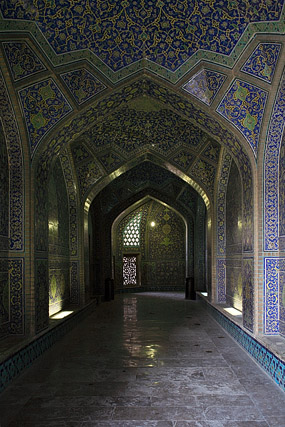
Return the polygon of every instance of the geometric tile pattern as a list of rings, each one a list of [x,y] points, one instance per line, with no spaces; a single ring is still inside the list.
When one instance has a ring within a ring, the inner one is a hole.
[[[247,258],[243,257],[242,274],[242,300],[243,322],[243,326],[250,331],[253,332],[254,312],[254,258]]]
[[[190,172],[191,176],[195,177],[195,180],[197,180],[203,183],[211,198],[213,195],[214,186],[215,174],[215,167],[205,161],[201,159],[199,159],[199,160],[195,162]]]
[[[202,155],[208,159],[216,163],[218,162],[219,158],[220,148],[221,148],[219,144],[214,141],[212,141],[206,148],[203,152]]]
[[[222,166],[220,175],[218,179],[218,186],[217,209],[217,255],[225,255],[226,251],[226,244],[225,227],[226,219],[225,221],[226,213],[226,193],[228,181],[232,159],[229,153],[226,152],[223,157]]]
[[[257,155],[259,136],[264,110],[267,97],[267,93],[263,90],[246,82],[239,80],[235,80],[217,108],[217,112],[219,113],[233,124],[244,136],[250,145],[255,155]]]
[[[7,318],[2,320],[4,322],[0,324],[0,333],[2,339],[3,334],[20,335],[24,333],[24,258],[0,258],[0,278],[2,278],[0,285],[0,294],[3,289],[3,284],[6,285],[3,294],[1,294],[0,315],[0,321],[1,321],[1,313],[3,316],[3,308],[2,304],[4,301],[4,305],[7,311]],[[5,283],[3,283],[3,279],[5,276]]]
[[[58,87],[52,79],[48,79],[34,84],[19,91],[21,101],[25,119],[30,142],[31,156],[32,157],[40,141],[51,128],[55,125],[72,110],[72,108]]]
[[[217,258],[217,302],[220,303],[225,303],[226,301],[226,261],[223,257],[223,259],[219,258],[218,260]]]
[[[63,171],[66,184],[67,194],[68,192],[69,208],[69,246],[70,256],[76,256],[78,253],[78,224],[77,201],[77,194],[76,190],[74,186],[75,178],[72,171],[70,161],[67,153],[65,149],[65,151],[61,152],[60,156],[61,166]]]
[[[225,75],[212,70],[202,69],[185,84],[183,85],[182,89],[183,89],[190,94],[194,96],[209,106],[211,105],[215,97],[222,85],[226,78]]]
[[[205,138],[204,132],[199,129],[170,110],[166,109],[161,109],[158,111],[140,111],[130,108],[122,108],[113,113],[106,122],[96,124],[81,137],[88,139],[97,150],[111,143],[123,154],[127,154],[135,150],[142,149],[148,145],[161,152],[166,153],[176,145],[183,143],[196,150],[201,144]]]
[[[279,208],[278,204],[279,160],[280,147],[285,126],[285,107],[284,103],[285,93],[285,75],[283,75],[273,108],[268,130],[264,159],[264,206],[263,210],[264,214],[264,251],[277,251],[279,247]]]
[[[55,327],[35,339],[26,346],[9,357],[0,364],[0,393],[8,386],[10,382],[16,378],[23,370],[31,365],[33,361],[41,355],[53,345],[57,341],[61,338],[82,320],[93,311],[96,301],[89,304],[78,312],[71,315]]]
[[[35,2],[32,10],[19,3],[3,0],[2,5],[2,12],[5,19],[29,21],[34,19],[37,26],[46,36],[47,41],[57,55],[76,51],[88,50],[96,55],[110,68],[115,71],[127,66],[145,57],[161,67],[174,71],[184,63],[200,49],[221,54],[226,56],[231,53],[251,22],[275,21],[279,19],[282,8],[282,2],[257,2],[252,5],[245,0],[239,0],[238,7],[243,10],[241,18],[236,3],[224,2],[222,12],[219,12],[219,1],[215,0],[211,2],[204,0],[197,2],[190,0],[183,2],[172,0],[156,2],[150,6],[144,2],[135,3],[126,1],[105,3],[100,1],[90,2],[83,0],[77,5],[71,0],[65,2],[65,14],[61,13],[62,9],[61,3],[55,2],[47,3],[45,7],[41,7],[41,3]],[[75,36],[80,31],[80,36]],[[213,40],[210,44],[209,37]]]
[[[259,342],[254,338],[249,335],[242,329],[225,316],[218,310],[203,299],[207,309],[216,320],[255,360],[261,368],[265,370],[267,373],[284,392],[285,390],[285,363],[276,356]]]
[[[115,169],[115,167],[122,163],[123,159],[117,155],[114,151],[110,152],[109,153],[101,155],[102,156],[98,155],[98,158],[103,165],[105,169],[109,172]]]
[[[79,305],[80,303],[80,289],[79,268],[79,262],[77,261],[71,261],[70,264],[70,303],[73,304]]]
[[[62,78],[74,97],[77,103],[80,105],[91,98],[95,95],[99,93],[107,87],[101,82],[91,73],[87,70],[83,68],[83,69],[74,70],[63,74],[61,74],[61,79]]]
[[[10,191],[9,196],[10,206],[9,210],[10,222],[9,238],[10,236],[10,250],[15,251],[20,251],[24,249],[24,177],[23,158],[20,135],[15,115],[5,83],[2,73],[0,71],[0,94],[1,116],[5,140],[7,148],[9,165]]]
[[[78,178],[79,190],[81,200],[82,200],[87,190],[97,182],[102,176],[102,174],[97,164],[94,160],[92,160],[88,162],[77,168],[77,174]]]
[[[275,43],[260,43],[240,70],[244,72],[261,79],[267,82],[267,83],[271,83],[272,81],[275,69],[278,59],[281,48],[281,44]]]
[[[81,141],[80,140],[78,144],[77,142],[71,145],[71,150],[73,158],[73,160],[75,164],[79,163],[84,160],[88,158],[91,158],[91,154],[90,153],[85,147]]]
[[[281,257],[280,261],[279,270],[279,300],[278,298],[279,304],[279,334],[285,337],[285,259]]]
[[[38,72],[46,70],[46,68],[40,60],[35,53],[29,46],[26,42],[3,42],[4,51],[6,55],[8,62],[14,81],[17,81],[28,76],[30,76]]]
[[[193,161],[195,157],[194,156],[194,155],[185,150],[181,150],[180,152],[173,157],[173,161],[179,165],[183,170],[187,170],[190,165]]]
[[[265,321],[264,326],[264,333],[271,335],[279,335],[279,272],[280,262],[283,258],[267,257],[264,260],[264,317]]]

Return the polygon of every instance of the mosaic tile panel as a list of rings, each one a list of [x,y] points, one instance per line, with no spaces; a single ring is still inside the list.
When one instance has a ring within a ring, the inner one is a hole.
[[[279,276],[280,258],[264,258],[264,333],[271,335],[279,335]]]
[[[219,105],[216,111],[228,120],[239,130],[249,143],[256,157],[257,156],[259,137],[263,116],[265,106],[267,97],[267,93],[263,90],[246,82],[237,79],[231,86]]]
[[[254,262],[253,258],[243,258],[242,275],[243,286],[242,299],[243,323],[244,327],[253,333],[254,321]]]
[[[281,48],[281,44],[277,43],[260,43],[240,70],[244,72],[261,79],[267,82],[267,83],[271,83],[273,78],[279,55]]]
[[[3,45],[5,54],[8,61],[9,66],[14,81],[17,81],[29,76],[33,75],[41,71],[47,70],[46,68],[36,54],[26,42],[11,41],[9,42],[4,42]]]
[[[110,152],[102,155],[98,155],[98,158],[106,170],[109,172],[113,171],[119,164],[123,162],[123,159],[115,153],[114,152]]]
[[[279,249],[281,250],[285,250],[285,133],[284,135],[280,146],[279,165]]]
[[[51,78],[37,83],[20,90],[19,94],[22,105],[30,143],[31,157],[33,155],[40,141],[47,133],[54,126],[70,112],[72,111],[72,108],[56,84]]]
[[[80,140],[78,143],[74,144],[71,145],[71,150],[73,158],[74,163],[77,164],[89,158],[90,159],[91,158],[91,154],[90,153],[81,142]]]
[[[279,152],[285,125],[285,109],[284,105],[285,93],[285,77],[283,76],[275,101],[268,129],[265,152],[264,161],[264,220],[264,251],[277,251],[279,248],[279,219],[278,199],[279,157]]]
[[[279,332],[284,338],[285,336],[285,260],[283,257],[280,261],[279,286],[279,300],[278,298],[279,304]]]
[[[92,161],[85,163],[80,166],[77,168],[77,172],[79,187],[80,198],[83,199],[83,198],[87,192],[102,176],[102,174],[96,162],[95,161]]]
[[[243,243],[242,241],[243,237],[243,191],[241,183],[241,179],[239,171],[234,161],[232,161],[228,179],[228,183],[226,193],[226,210],[225,214],[226,218],[226,250],[227,256],[242,255]]]
[[[194,96],[209,106],[211,105],[216,95],[227,77],[225,75],[215,71],[207,69],[202,69],[187,82],[182,88],[187,92]]]
[[[82,104],[105,89],[106,87],[99,79],[90,72],[84,68],[82,69],[74,70],[60,75],[62,78],[74,97],[77,103],[80,105]]]
[[[224,259],[217,259],[217,302],[220,303],[225,303],[226,301],[226,260]]]
[[[205,270],[205,262],[206,240],[206,232],[205,228],[206,220],[206,207],[201,197],[197,197],[197,207],[195,221],[195,229],[197,236],[195,240],[194,268],[195,270],[195,279],[197,279],[197,285],[201,290],[200,285],[205,286],[206,282]],[[212,259],[210,251],[212,249],[208,243],[208,260]],[[208,270],[210,264],[208,261]],[[210,291],[210,289],[207,290]]]
[[[60,322],[57,326],[35,339],[25,347],[18,351],[13,355],[0,363],[0,393],[26,368],[30,366],[36,358],[43,354],[47,350],[55,343],[87,316],[94,311],[95,301],[78,312],[75,313],[66,319]]]
[[[215,169],[212,165],[205,161],[201,159],[197,160],[199,161],[196,161],[191,169],[190,174],[196,179],[202,183],[206,189],[211,198],[212,197],[213,197],[214,186],[215,176]]]
[[[192,211],[193,213],[196,212],[197,196],[199,195],[190,188],[191,187],[186,187],[183,192],[179,195],[178,200],[180,202],[186,207]]]
[[[207,309],[218,322],[256,361],[267,373],[281,389],[285,391],[285,366],[284,361],[282,361],[255,339],[248,334],[241,328],[204,300]]]
[[[73,304],[79,305],[80,303],[80,289],[79,268],[79,262],[77,261],[71,261],[70,264],[70,302]]]
[[[8,263],[8,259],[2,258],[0,261],[0,334],[1,338],[8,333],[8,327],[9,327],[8,323],[10,319],[10,311],[9,278],[8,270],[9,268]]]
[[[217,143],[213,141],[209,143],[209,144],[203,152],[202,155],[208,159],[216,163],[218,163],[221,146]]]
[[[182,150],[173,157],[173,161],[179,165],[182,169],[186,171],[193,162],[195,158],[195,156],[187,151],[186,150]]]
[[[9,161],[4,132],[1,119],[0,121],[0,239],[0,250],[8,250],[9,244],[8,240],[9,234]]]
[[[206,137],[205,133],[195,126],[183,119],[172,111],[167,109],[161,109],[157,111],[146,112],[128,108],[123,108],[111,115],[106,123],[99,123],[92,127],[90,131],[84,133],[83,137],[90,141],[95,148],[99,149],[107,144],[113,143],[124,155],[128,154],[136,150],[141,149],[148,145],[162,153],[166,153],[177,144],[185,144],[195,150],[204,142]]]
[[[48,250],[48,214],[47,191],[47,169],[42,167],[42,164],[39,164],[36,171],[35,188],[34,196],[35,210],[35,250],[45,252]]]
[[[19,335],[24,333],[24,258],[0,258],[0,297],[1,295],[0,304],[0,336],[2,337],[9,334],[15,334]]]
[[[35,313],[35,325],[36,333],[40,332],[47,328],[49,324],[49,295],[48,272],[48,258],[35,258],[35,299],[37,306]]]
[[[76,256],[78,253],[78,222],[77,199],[77,193],[74,184],[75,180],[68,155],[66,150],[61,152],[60,156],[61,166],[63,171],[67,189],[68,196],[69,218],[69,248],[71,256]]]
[[[66,186],[59,158],[57,158],[51,171],[48,184],[48,228],[49,250],[49,256],[69,256],[69,213],[68,198]]]
[[[226,254],[226,235],[225,231],[226,223],[225,219],[226,215],[226,193],[228,181],[231,165],[232,160],[231,156],[227,152],[223,156],[221,172],[220,176],[218,180],[218,186],[217,209],[217,256]]]
[[[135,3],[124,1],[102,3],[98,0],[91,3],[84,0],[79,4],[75,4],[70,0],[66,2],[64,15],[60,3],[51,3],[44,6],[36,4],[31,8],[26,7],[24,3],[12,3],[8,0],[3,0],[1,8],[4,18],[25,21],[36,20],[37,26],[46,36],[48,42],[57,55],[80,50],[88,50],[98,56],[104,64],[113,70],[119,70],[146,57],[150,61],[160,66],[172,71],[176,70],[200,49],[225,55],[230,54],[251,22],[276,21],[280,18],[282,7],[282,2],[252,3],[243,0],[237,5],[231,2],[224,2],[221,10],[218,1],[209,2],[205,0],[196,3],[192,0],[188,0],[182,3],[176,0],[148,4],[144,2]],[[71,36],[76,33],[80,27],[80,37]],[[242,20],[240,17],[239,8],[243,11]]]
[[[5,136],[9,160],[10,196],[9,194],[10,204],[9,210],[10,220],[10,250],[15,251],[20,251],[24,249],[24,208],[24,180],[23,176],[24,174],[21,141],[18,127],[15,115],[8,93],[2,73],[0,71],[0,92],[1,114],[2,124]]]

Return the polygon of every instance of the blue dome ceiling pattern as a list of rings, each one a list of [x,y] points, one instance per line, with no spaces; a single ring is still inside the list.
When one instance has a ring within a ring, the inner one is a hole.
[[[175,71],[198,51],[202,50],[224,55],[230,55],[249,25],[255,23],[279,21],[282,10],[283,1],[235,0],[200,0],[199,2],[192,0],[179,1],[175,0],[153,1],[141,0],[135,1],[119,0],[115,1],[83,0],[76,2],[70,0],[26,2],[20,2],[16,0],[1,0],[1,10],[4,20],[33,21],[46,39],[54,52],[58,55],[78,51],[87,50],[93,53],[109,68],[114,71],[119,70],[141,60],[146,59],[171,71]]]

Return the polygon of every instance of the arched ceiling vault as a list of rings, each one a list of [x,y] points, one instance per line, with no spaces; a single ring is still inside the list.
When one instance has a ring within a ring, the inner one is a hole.
[[[109,215],[116,216],[123,210],[128,209],[128,207],[140,202],[146,197],[151,197],[169,205],[178,211],[185,217],[195,217],[197,207],[197,203],[200,196],[197,191],[182,179],[175,175],[171,171],[164,169],[164,167],[156,164],[148,160],[145,160],[119,176],[110,182],[94,199],[97,209],[99,209],[104,217]]]
[[[239,166],[245,182],[248,168],[254,168],[260,151],[260,136],[265,134],[264,112],[270,116],[270,106],[274,100],[279,76],[284,64],[284,0],[261,2],[257,0],[208,0],[126,1],[68,0],[21,2],[14,0],[2,0],[0,7],[0,55],[5,65],[5,76],[23,117],[32,165],[36,167],[39,162],[46,171],[56,155],[66,148],[74,168],[82,202],[104,179],[120,172],[126,163],[144,155],[153,156],[163,165],[167,165],[194,182],[211,199],[221,147],[226,147]]]

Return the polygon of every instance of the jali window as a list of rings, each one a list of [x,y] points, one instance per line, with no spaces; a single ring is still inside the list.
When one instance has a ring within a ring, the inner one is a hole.
[[[131,285],[136,286],[137,284],[137,256],[135,255],[125,255],[123,258],[123,285],[125,286],[129,286]]]
[[[142,215],[142,212],[140,212],[130,220],[126,226],[123,232],[123,245],[126,247],[136,247],[140,246],[140,227]]]

